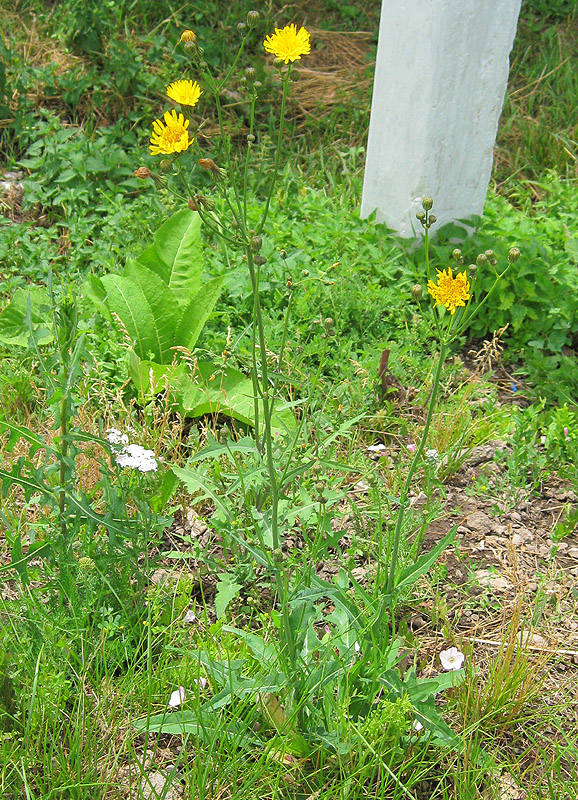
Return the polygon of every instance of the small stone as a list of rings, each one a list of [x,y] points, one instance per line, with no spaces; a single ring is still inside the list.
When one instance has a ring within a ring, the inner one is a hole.
[[[578,547],[569,547],[567,551],[566,550],[566,555],[574,559],[578,559]]]
[[[534,582],[529,582],[527,586],[528,591],[533,593],[537,591],[538,587],[538,586],[537,582],[532,581]]]
[[[488,515],[483,512],[478,511],[469,515],[466,520],[466,524],[470,530],[475,531],[483,535],[491,534],[492,528],[492,521]]]
[[[489,588],[493,590],[504,590],[510,588],[511,586],[510,582],[503,576],[496,572],[492,572],[487,569],[483,569],[476,571],[475,575],[478,582],[481,586]]]
[[[525,645],[529,645],[533,647],[546,648],[548,647],[548,642],[546,638],[541,635],[537,633],[526,631],[522,631],[518,634],[517,638],[520,644]]]
[[[519,533],[516,533],[512,535],[511,541],[514,546],[519,546],[523,543],[524,539],[523,538]]]
[[[514,511],[512,511],[509,516],[511,520],[517,522],[521,522],[522,520],[521,516],[518,512]]]

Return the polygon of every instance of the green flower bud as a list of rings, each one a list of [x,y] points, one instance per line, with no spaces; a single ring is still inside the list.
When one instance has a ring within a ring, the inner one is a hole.
[[[468,267],[467,271],[472,278],[475,274],[477,269],[477,265],[475,264],[470,264]]]
[[[457,248],[453,250],[452,254],[452,258],[453,258],[457,261],[459,261],[462,257],[462,253],[460,249]]]
[[[260,89],[262,85],[261,81],[257,80],[255,80],[253,84],[253,86],[255,90],[259,90]]]
[[[245,69],[245,76],[248,80],[253,81],[256,75],[256,70],[252,67],[250,66]]]
[[[273,558],[274,562],[279,563],[283,560],[283,554],[281,548],[276,548],[273,552]]]
[[[416,213],[416,217],[419,221],[423,223],[425,220],[425,213],[422,211],[420,211]]]
[[[315,462],[312,466],[311,470],[315,475],[319,475],[323,470],[323,465],[319,462]]]
[[[430,211],[433,206],[433,198],[427,196],[423,198],[422,202],[422,206],[425,212],[426,211]]]
[[[428,219],[429,225],[430,226],[436,223],[437,222],[437,218],[436,215],[432,214],[430,214]]]
[[[315,484],[315,488],[317,492],[321,493],[323,492],[325,488],[325,484],[321,481],[317,481]]]
[[[250,245],[252,250],[256,252],[260,251],[262,246],[262,238],[259,236],[254,236],[251,240]]]
[[[249,144],[253,144],[255,141],[255,135],[251,133],[247,135],[247,141]]]
[[[247,28],[247,24],[246,23],[241,21],[237,25],[237,29],[240,33],[244,33],[245,32]]]
[[[480,253],[477,257],[476,259],[476,263],[478,267],[483,267],[487,265],[488,259],[485,253]]]
[[[411,289],[411,295],[414,301],[420,301],[423,296],[423,287],[419,284],[414,284]]]
[[[251,28],[255,27],[259,21],[260,15],[258,11],[254,10],[250,10],[247,15],[247,25]]]
[[[160,170],[165,173],[172,173],[174,168],[173,162],[169,159],[165,158],[160,161],[159,166]]]
[[[491,262],[497,259],[496,255],[494,251],[490,249],[489,249],[485,251],[486,258]]]
[[[326,330],[329,330],[333,328],[335,323],[334,324],[334,320],[330,317],[327,317],[324,321],[324,326]]]
[[[516,261],[517,261],[521,254],[521,253],[520,249],[516,247],[513,247],[509,250],[507,258],[509,263],[512,264]]]
[[[266,258],[263,256],[259,254],[254,257],[254,261],[257,266],[263,266],[266,262]]]

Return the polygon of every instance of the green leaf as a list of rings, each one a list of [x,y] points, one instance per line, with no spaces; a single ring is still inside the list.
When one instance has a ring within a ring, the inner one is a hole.
[[[403,570],[399,576],[395,578],[394,587],[394,593],[398,593],[403,588],[407,588],[411,586],[424,574],[429,570],[432,565],[446,548],[453,540],[457,531],[457,526],[454,526],[430,551],[421,555],[418,559]]]
[[[222,617],[230,603],[239,596],[242,585],[237,583],[233,574],[229,573],[221,573],[219,576],[220,579],[217,584],[217,589],[215,599],[215,609],[218,620]]]
[[[30,329],[26,319],[28,307],[30,301],[32,331],[40,331],[40,336],[36,340],[37,345],[44,345],[53,341],[52,320],[50,312],[50,302],[47,290],[43,287],[37,286],[32,286],[27,288],[21,288],[16,290],[10,302],[0,313],[0,342],[7,345],[16,345],[25,347],[29,344]]]
[[[129,336],[134,343],[135,350],[140,359],[148,359],[152,355],[155,362],[162,364],[171,362],[173,355],[172,347],[174,332],[180,316],[178,308],[170,293],[154,273],[147,271],[151,279],[147,282],[144,272],[145,267],[139,266],[140,271],[129,269],[129,276],[107,275],[102,278],[102,282],[107,292],[107,303],[111,312],[118,315]]]
[[[182,315],[174,336],[174,344],[192,350],[196,343],[204,325],[211,313],[222,289],[224,278],[218,277],[203,285],[193,296],[189,302],[182,310]]]
[[[198,213],[185,208],[175,214],[162,225],[155,235],[153,245],[145,250],[138,259],[140,263],[157,273],[167,288],[174,292],[177,303],[181,306],[186,306],[201,286],[203,271],[203,260],[201,236],[201,221]]]

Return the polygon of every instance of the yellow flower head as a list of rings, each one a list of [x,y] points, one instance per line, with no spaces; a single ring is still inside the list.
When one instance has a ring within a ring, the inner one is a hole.
[[[183,31],[179,40],[178,44],[189,42],[195,42],[197,38],[195,33],[191,30],[188,29]]]
[[[446,271],[441,272],[436,269],[437,277],[437,284],[429,279],[427,288],[429,293],[436,301],[434,307],[438,305],[444,305],[453,316],[457,307],[464,307],[467,300],[470,300],[470,284],[467,278],[466,272],[458,273],[454,278],[451,267]]]
[[[168,85],[166,92],[168,97],[179,104],[192,107],[198,102],[202,92],[197,82],[188,80],[178,80]]]
[[[184,152],[193,143],[194,139],[190,138],[188,130],[189,120],[185,119],[182,113],[177,114],[174,108],[171,112],[167,111],[164,115],[164,122],[160,119],[153,121],[153,133],[150,139],[150,151],[152,155],[163,154],[168,155],[174,153]]]
[[[281,29],[276,28],[274,34],[268,35],[264,41],[264,47],[267,52],[271,53],[281,60],[286,64],[290,61],[293,62],[298,59],[303,55],[310,53],[310,33],[302,26],[298,31],[295,24],[290,24]]]

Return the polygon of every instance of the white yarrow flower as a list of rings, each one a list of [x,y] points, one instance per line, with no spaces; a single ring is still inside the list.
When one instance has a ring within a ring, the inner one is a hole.
[[[137,444],[130,444],[123,447],[122,451],[115,456],[116,463],[120,466],[135,469],[144,473],[157,470],[158,464],[153,450],[148,450]]]
[[[180,685],[180,687],[172,692],[169,699],[168,704],[168,708],[175,708],[181,705],[182,702],[184,702],[186,695],[184,687]]]
[[[108,428],[105,433],[109,443],[115,445],[128,445],[129,441],[128,436],[124,434],[119,430],[115,428]]]
[[[465,658],[464,654],[455,647],[452,647],[441,652],[439,656],[442,666],[445,671],[454,671],[462,668]]]
[[[437,449],[434,448],[426,450],[425,455],[426,460],[432,463],[437,463],[439,460],[439,454]]]

